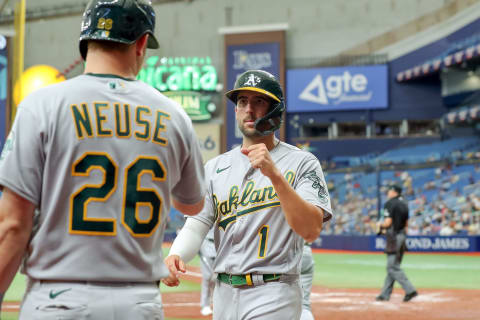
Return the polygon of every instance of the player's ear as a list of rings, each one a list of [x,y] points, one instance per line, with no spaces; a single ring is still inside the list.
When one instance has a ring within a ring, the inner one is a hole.
[[[145,52],[147,45],[149,35],[150,34],[146,33],[137,40],[135,44],[136,44],[136,55],[138,56],[142,56],[146,53]]]

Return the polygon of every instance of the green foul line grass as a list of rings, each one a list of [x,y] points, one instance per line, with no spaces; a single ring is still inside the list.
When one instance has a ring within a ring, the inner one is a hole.
[[[421,288],[470,289],[478,289],[480,285],[480,257],[476,256],[444,255],[432,255],[408,254],[404,256],[402,267],[409,278],[416,287]],[[362,288],[381,288],[386,272],[386,256],[382,254],[340,254],[320,253],[314,255],[316,266],[315,271],[314,284],[329,287]]]

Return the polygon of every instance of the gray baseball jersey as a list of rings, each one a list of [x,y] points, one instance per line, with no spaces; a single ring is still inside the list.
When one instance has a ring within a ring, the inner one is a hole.
[[[215,273],[242,274],[254,273],[265,274],[299,274],[304,240],[291,229],[286,220],[278,198],[270,180],[258,170],[252,168],[248,158],[240,152],[240,146],[234,149],[207,162],[205,167],[207,187],[206,204],[200,214],[190,219],[198,219],[211,226],[215,225],[215,243],[217,254],[215,265]],[[295,190],[303,199],[325,210],[325,219],[332,214],[330,200],[320,163],[312,154],[285,143],[281,142],[269,152],[275,164]]]
[[[311,311],[311,303],[310,298],[314,275],[315,263],[313,257],[312,250],[310,245],[304,245],[302,258],[301,265],[300,282],[301,281],[303,295],[302,308],[302,312],[300,320],[312,320],[314,319],[313,315]]]
[[[202,276],[201,288],[200,303],[202,307],[209,307],[211,303],[211,299],[215,282],[215,275],[213,270],[216,253],[214,243],[214,238],[213,229],[214,228],[210,229],[203,242],[200,248],[199,254],[200,256],[200,264]]]
[[[200,254],[206,257],[212,258],[216,258],[216,253],[214,243],[213,245],[214,239],[214,230],[215,229],[211,228],[205,237],[205,238],[200,248]]]
[[[37,91],[25,99],[19,107],[16,119],[1,156],[0,167],[0,183],[38,206],[39,214],[29,247],[24,270],[28,276],[38,279],[121,281],[155,281],[167,275],[168,271],[163,262],[162,249],[163,235],[172,197],[183,203],[192,204],[199,202],[205,194],[203,165],[199,145],[193,130],[191,121],[181,107],[144,83],[109,75],[81,75],[72,79]]]

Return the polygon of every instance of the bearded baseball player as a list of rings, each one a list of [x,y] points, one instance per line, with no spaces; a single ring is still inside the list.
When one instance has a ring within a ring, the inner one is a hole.
[[[280,141],[275,137],[274,132],[280,127],[282,115],[285,109],[283,92],[277,79],[266,71],[250,70],[240,75],[231,91],[226,92],[226,96],[235,103],[236,121],[243,135],[242,145],[207,162],[206,171],[207,196],[204,208],[196,218],[189,218],[173,244],[166,262],[172,275],[162,281],[169,286],[179,285],[178,274],[185,271],[185,263],[194,257],[210,227],[214,226],[214,240],[217,253],[214,269],[218,275],[213,298],[213,319],[223,320],[244,319],[299,319],[302,307],[302,293],[299,277],[304,241],[312,242],[319,236],[324,222],[331,218],[332,211],[328,192],[320,163],[312,154]]]
[[[163,262],[162,251],[163,233],[171,205],[189,216],[198,213],[203,207],[205,192],[203,163],[198,142],[190,120],[180,106],[146,84],[135,80],[144,60],[146,48],[159,48],[154,36],[155,14],[149,0],[93,0],[88,3],[83,18],[79,47],[85,62],[85,74],[34,92],[22,102],[0,160],[0,183],[4,190],[0,203],[0,293],[5,292],[23,259],[23,272],[28,276],[28,284],[21,308],[20,319],[103,319],[163,319],[163,309],[157,283],[170,273]]]

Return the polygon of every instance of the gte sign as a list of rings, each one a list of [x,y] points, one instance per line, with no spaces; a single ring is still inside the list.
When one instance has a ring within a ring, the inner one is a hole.
[[[357,109],[374,109],[385,108],[388,106],[387,99],[387,69],[385,65],[375,66],[312,69],[290,70],[287,71],[287,112],[310,111],[344,110]]]
[[[371,91],[366,92],[367,88],[368,80],[366,76],[362,74],[356,74],[352,76],[347,70],[341,75],[333,75],[328,77],[325,82],[325,84],[321,75],[317,75],[302,92],[299,97],[299,98],[303,100],[326,105],[329,104],[329,99],[336,99],[333,103],[338,104],[344,101],[367,101],[371,99],[372,93]]]

